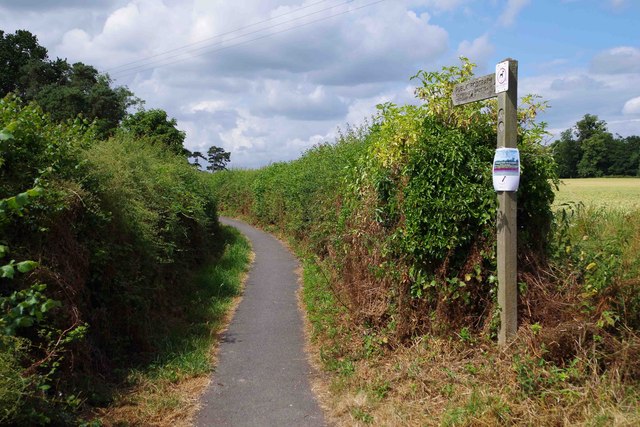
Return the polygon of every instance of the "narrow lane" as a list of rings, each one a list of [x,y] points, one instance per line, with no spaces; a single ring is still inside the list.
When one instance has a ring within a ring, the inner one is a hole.
[[[216,370],[213,374],[212,383],[202,398],[202,407],[196,419],[196,426],[325,426],[322,413],[310,388],[309,377],[311,370],[304,352],[304,340],[301,314],[298,307],[296,296],[298,285],[295,271],[298,266],[297,261],[281,243],[270,235],[239,221],[221,218],[222,223],[238,228],[251,242],[256,257],[248,278],[242,300],[227,331],[222,336]]]

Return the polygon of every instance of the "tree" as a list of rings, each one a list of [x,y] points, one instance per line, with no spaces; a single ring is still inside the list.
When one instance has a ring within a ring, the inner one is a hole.
[[[577,167],[582,155],[582,150],[578,141],[573,139],[571,129],[563,131],[559,140],[554,142],[551,146],[552,151],[557,167],[558,176],[561,178],[574,178],[578,176]]]
[[[577,122],[575,126],[561,133],[561,138],[553,143],[551,147],[557,167],[559,178],[567,178],[602,176],[608,174],[608,170],[612,162],[609,149],[614,139],[611,133],[607,131],[606,122],[591,114],[587,114]]]
[[[205,156],[200,152],[198,151],[194,151],[189,154],[188,157],[193,159],[194,161],[192,165],[199,169],[201,168],[201,166],[198,159],[207,160]]]
[[[0,30],[0,65],[2,69],[0,76],[0,98],[11,92],[19,96],[24,101],[35,101],[57,122],[73,119],[80,115],[96,124],[99,136],[104,137],[111,135],[126,114],[129,107],[141,102],[126,87],[120,86],[112,87],[112,81],[108,75],[102,74],[94,67],[78,62],[71,65],[65,60],[59,58],[54,61],[49,61],[46,48],[39,45],[36,37],[28,31],[19,30],[14,34],[5,34]]]
[[[175,118],[169,119],[167,114],[164,110],[158,109],[153,109],[149,110],[142,110],[132,115],[127,116],[122,122],[121,128],[123,132],[131,134],[137,137],[147,137],[153,141],[165,146],[171,151],[179,155],[188,156],[190,153],[184,148],[183,144],[186,134],[177,128],[177,122]]]
[[[609,174],[609,168],[611,163],[609,155],[609,150],[614,140],[612,135],[607,132],[595,132],[588,138],[583,141],[581,145],[583,154],[577,166],[578,175],[581,177],[600,177]]]
[[[0,66],[2,70],[0,73],[0,84],[1,98],[10,92],[20,95],[20,77],[23,73],[23,69],[27,66],[46,62],[48,58],[46,48],[39,45],[36,36],[25,30],[19,30],[12,34],[6,34],[0,29]]]
[[[610,144],[607,148],[608,152],[607,156],[609,160],[608,175],[623,176],[637,176],[638,172],[638,165],[640,158],[640,136],[631,136],[626,138],[619,137],[612,140]]]
[[[577,122],[574,128],[574,132],[577,139],[580,143],[588,139],[597,134],[607,133],[607,126],[605,120],[598,120],[597,115],[585,114],[583,118]]]
[[[230,160],[230,152],[223,151],[225,149],[215,146],[209,147],[207,159],[209,163],[207,170],[214,172],[220,170],[226,170],[226,165]]]

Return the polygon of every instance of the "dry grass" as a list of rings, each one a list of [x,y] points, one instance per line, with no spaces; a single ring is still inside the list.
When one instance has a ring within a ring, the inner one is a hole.
[[[105,427],[126,425],[135,426],[174,427],[183,427],[190,426],[197,411],[199,398],[209,384],[210,380],[207,376],[187,379],[174,384],[170,383],[144,383],[139,385],[120,397],[116,405],[100,414],[101,421]]]
[[[578,203],[582,202],[585,206],[599,208],[619,209],[627,211],[640,208],[640,178],[585,178],[581,179],[563,179],[556,194],[556,200],[554,204],[557,207],[565,203],[573,202]]]
[[[481,337],[451,332],[450,336],[425,335],[392,347],[381,333],[364,328],[352,320],[346,310],[338,310],[326,280],[313,272],[314,268],[306,264],[304,297],[309,319],[308,323],[312,363],[322,373],[314,378],[313,387],[331,423],[338,426],[486,426],[509,425],[562,426],[623,426],[640,425],[640,390],[633,382],[623,381],[624,369],[614,362],[604,371],[592,341],[585,341],[579,331],[564,331],[567,324],[543,326],[541,330],[528,323],[521,325],[518,341],[504,349],[498,349],[494,342]],[[545,359],[540,351],[540,341],[553,341],[557,335],[576,342],[563,343],[574,351],[566,365],[559,365]],[[620,349],[628,348],[627,355],[616,355],[627,366],[637,366],[633,348],[640,346],[640,339],[632,336]]]
[[[640,425],[637,395],[630,397],[614,378],[594,377],[583,385],[567,384],[560,388],[547,388],[530,397],[522,391],[521,380],[514,366],[517,362],[510,351],[501,352],[491,343],[485,343],[472,347],[447,339],[422,337],[415,340],[411,346],[398,348],[380,357],[356,361],[353,376],[325,378],[324,383],[316,385],[325,407],[329,408],[330,420],[340,426],[461,426],[531,425],[542,426],[573,425]],[[541,373],[532,371],[532,377]]]

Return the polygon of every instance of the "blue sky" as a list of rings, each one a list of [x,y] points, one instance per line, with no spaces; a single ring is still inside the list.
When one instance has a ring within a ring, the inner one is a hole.
[[[570,127],[587,112],[607,121],[611,131],[625,136],[640,133],[640,0],[385,0],[99,0],[0,0],[0,29],[9,32],[24,28],[36,34],[51,56],[94,65],[147,101],[146,108],[164,108],[187,133],[186,148],[204,151],[213,144],[232,152],[232,167],[258,167],[274,161],[294,159],[315,143],[334,140],[338,127],[364,122],[381,102],[415,103],[409,78],[419,69],[432,70],[457,63],[461,53],[478,63],[478,75],[489,73],[502,58],[513,57],[519,61],[519,93],[539,93],[551,106],[541,117],[554,135]]]

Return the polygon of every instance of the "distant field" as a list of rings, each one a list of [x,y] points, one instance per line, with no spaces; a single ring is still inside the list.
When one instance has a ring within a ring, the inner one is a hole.
[[[588,206],[627,210],[640,209],[640,178],[586,178],[584,179],[563,179],[556,194],[556,199],[554,205],[557,207],[563,203],[570,202],[581,202]]]

